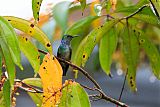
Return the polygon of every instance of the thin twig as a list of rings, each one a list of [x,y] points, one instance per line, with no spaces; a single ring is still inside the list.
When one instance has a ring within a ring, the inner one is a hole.
[[[99,89],[101,89],[101,88],[97,82],[89,75],[87,71],[86,71],[80,67],[79,67],[76,65],[72,63],[61,58],[55,56],[58,60],[68,64],[72,67],[75,68],[85,75],[91,82],[92,80],[92,84],[93,82],[95,86]],[[38,51],[44,54],[46,54],[48,53],[42,50],[38,49]]]
[[[126,104],[116,100],[106,95],[102,90],[96,88],[94,89],[102,94],[101,99],[103,99],[107,101],[111,102],[122,107],[128,107],[128,105],[126,105]]]
[[[100,94],[99,98],[100,96],[100,98],[113,103],[122,107],[129,107],[127,105],[112,98],[108,96],[104,93],[99,85],[96,81],[96,80],[93,79],[88,73],[89,72],[87,72],[83,69],[80,67],[79,67],[76,65],[70,62],[63,59],[59,58],[55,56],[58,60],[68,64],[72,67],[75,68],[85,75],[91,82],[92,80],[92,83],[94,83],[96,87],[97,88],[93,88],[94,90],[99,92]],[[46,54],[48,53],[42,50],[37,49],[39,50],[38,51],[44,54]],[[87,88],[91,90],[93,89],[91,88]]]
[[[100,97],[98,98],[103,99],[105,100],[113,103],[122,107],[129,107],[127,105],[119,101],[117,101],[117,100],[110,97],[105,94],[101,89],[95,88],[91,88],[81,84],[81,86],[87,89],[94,91],[97,91],[101,94],[96,94],[96,97]]]
[[[160,18],[159,14],[153,2],[151,1],[153,0],[149,0],[151,4],[152,8],[153,6],[153,11],[154,11],[156,16],[159,18]]]
[[[126,80],[128,72],[128,69],[125,75],[124,81],[122,87],[118,101],[119,100],[120,102],[124,89]],[[116,106],[118,107],[118,105]]]
[[[25,91],[33,93],[43,93],[43,91],[31,86],[32,85],[29,85],[25,83],[20,80],[15,80],[16,84],[14,86],[17,88],[19,88]],[[26,85],[26,87],[25,87],[22,85]]]
[[[145,8],[149,6],[150,5],[146,4],[144,5],[137,10],[133,13],[128,16],[121,18],[121,20],[126,19],[128,19],[132,17],[140,12]]]

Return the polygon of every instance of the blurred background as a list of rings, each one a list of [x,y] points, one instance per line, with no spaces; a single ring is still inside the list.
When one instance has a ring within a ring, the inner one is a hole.
[[[121,101],[131,106],[132,107],[160,107],[160,81],[156,79],[156,77],[152,74],[151,69],[149,65],[149,63],[145,55],[142,55],[142,60],[143,60],[138,67],[137,76],[136,81],[137,79],[137,86],[138,90],[136,94],[130,91],[126,83],[124,91],[122,97]],[[111,71],[113,76],[112,78],[111,78],[104,73],[100,66],[99,61],[98,50],[98,46],[96,46],[94,50],[85,67],[85,68],[97,81],[102,87],[104,91],[107,95],[112,97],[116,99],[118,99],[120,94],[125,75],[124,74],[122,68],[121,70],[121,65],[114,60]],[[63,31],[62,31],[61,27],[56,25],[56,20],[53,19],[52,14],[52,7],[58,3],[58,2],[65,1],[63,0],[43,0],[43,1],[40,12],[40,21],[38,24],[47,35],[53,43],[53,50],[55,55],[56,55],[57,49],[60,43],[61,35]],[[0,0],[0,15],[14,16],[24,18],[33,22],[32,7],[32,0]],[[68,14],[68,23],[67,21],[68,26],[72,25],[73,23],[82,18],[89,15],[94,15],[92,8],[94,7],[87,7],[83,13],[81,10],[77,5],[77,8],[73,9],[72,8]],[[18,79],[22,79],[26,78],[33,77],[34,73],[32,68],[31,66],[23,54],[22,53],[23,58],[22,59],[22,63],[24,67],[24,72],[20,71],[17,67],[17,77]],[[36,107],[36,106],[32,101],[30,97],[24,92],[20,90],[20,95],[16,96],[17,100],[17,107]],[[159,29],[155,27],[147,26],[147,29],[146,27],[149,36],[150,35],[157,46],[158,47],[159,47],[160,41],[160,31]],[[101,100],[98,101],[92,102],[91,101],[92,107],[116,107],[112,103]],[[81,82],[83,84],[90,86],[92,86],[92,82],[91,84],[84,76],[79,73],[77,81]],[[139,0],[121,0],[126,6],[137,2]],[[63,80],[70,78],[74,78],[73,77],[72,71],[68,71],[67,77],[64,77]],[[114,55],[113,59],[117,58],[119,53],[117,51]],[[36,43],[34,43],[38,45],[40,49],[44,49],[40,44]],[[85,33],[89,32],[90,28],[89,27],[88,31],[84,32]],[[92,0],[89,0],[88,3],[92,2]],[[91,28],[95,27],[94,23]],[[99,24],[102,22],[94,22]],[[98,1],[93,0],[97,3],[98,5]],[[159,38],[154,38],[158,35]]]

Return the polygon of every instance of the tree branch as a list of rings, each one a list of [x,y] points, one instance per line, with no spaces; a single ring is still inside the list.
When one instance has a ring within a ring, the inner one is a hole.
[[[79,67],[76,65],[70,62],[63,59],[59,58],[55,56],[58,60],[68,64],[72,67],[75,68],[85,75],[91,82],[92,80],[92,83],[97,87],[95,88],[90,88],[86,86],[82,85],[83,87],[88,89],[91,90],[97,91],[101,94],[99,96],[100,98],[115,104],[120,106],[123,107],[129,107],[127,105],[112,98],[108,96],[104,93],[99,85],[96,81],[97,80],[93,80],[95,79],[93,78],[89,75],[87,71],[86,71],[80,67]],[[44,54],[46,54],[48,53],[42,50],[38,49],[38,51]]]
[[[96,97],[100,97],[98,98],[103,99],[105,100],[113,103],[119,106],[124,107],[128,107],[128,105],[126,105],[126,104],[116,100],[117,99],[114,99],[108,96],[100,89],[96,88],[92,88],[85,86],[81,84],[81,86],[89,90],[96,91],[97,91],[101,94],[98,94],[100,95],[96,94]]]
[[[93,78],[89,75],[87,71],[86,71],[80,67],[79,67],[72,63],[61,58],[55,56],[58,60],[70,65],[71,67],[75,68],[85,75],[91,82],[92,80],[92,82],[98,89],[102,89],[101,88],[98,83],[93,79],[95,78]],[[46,54],[48,53],[42,50],[37,50],[40,52],[44,54]]]

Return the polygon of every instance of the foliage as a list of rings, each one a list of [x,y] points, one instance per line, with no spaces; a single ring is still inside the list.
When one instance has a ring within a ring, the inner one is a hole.
[[[160,24],[159,7],[160,1],[158,0],[140,0],[136,3],[122,0],[105,0],[101,1],[97,0],[91,3],[87,3],[86,0],[76,0],[72,2],[67,1],[61,2],[53,6],[52,13],[48,13],[49,18],[45,21],[40,22],[42,18],[39,13],[41,4],[43,0],[32,0],[32,9],[34,18],[34,22],[13,16],[0,16],[0,74],[2,75],[0,83],[0,106],[7,107],[14,106],[13,102],[14,95],[17,88],[21,88],[27,92],[37,106],[48,107],[81,107],[85,105],[85,107],[91,107],[88,94],[84,89],[86,87],[75,81],[67,80],[63,85],[62,80],[62,68],[59,62],[59,60],[63,61],[73,67],[74,71],[80,70],[83,74],[95,84],[96,88],[87,88],[93,91],[98,91],[101,96],[97,98],[105,99],[113,103],[121,105],[124,104],[114,100],[110,100],[110,98],[106,97],[101,88],[91,76],[80,67],[85,65],[97,45],[98,47],[100,64],[102,69],[107,75],[111,75],[111,65],[113,61],[114,53],[118,53],[120,57],[124,57],[124,61],[120,62],[125,67],[121,68],[124,72],[128,72],[127,77],[128,85],[132,91],[137,91],[136,82],[136,75],[137,69],[142,60],[140,57],[140,52],[147,56],[152,69],[153,74],[160,80],[160,53],[156,46],[159,45],[160,38],[159,33],[154,32],[155,36],[152,35],[146,31],[152,29],[160,29]],[[64,35],[79,36],[73,39],[71,45],[73,49],[71,63],[58,58],[53,55],[52,42],[58,38],[62,39]],[[22,71],[23,69],[21,62],[21,53],[22,51],[32,66],[35,74],[40,76],[40,78],[27,78],[21,81],[16,79],[16,71],[15,67],[18,66]],[[43,26],[51,20],[56,22],[56,26],[54,36],[52,34],[54,30],[49,30],[49,31],[47,36],[42,30]],[[74,22],[68,18],[75,12],[79,15],[79,9],[83,14],[83,18],[79,19]],[[48,53],[41,51],[34,41],[40,43],[46,49]],[[7,72],[7,75],[4,75],[2,68],[3,66]],[[88,11],[91,10],[90,15],[86,16],[85,11]],[[47,54],[41,58],[40,60],[40,53]],[[14,28],[19,29],[21,33],[17,32]],[[23,87],[24,83],[27,87]],[[42,92],[39,88],[44,90]],[[57,38],[56,34],[59,34]]]

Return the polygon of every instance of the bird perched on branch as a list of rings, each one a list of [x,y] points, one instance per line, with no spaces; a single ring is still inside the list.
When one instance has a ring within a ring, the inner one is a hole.
[[[72,43],[70,43],[72,39],[73,38],[78,36],[64,35],[61,41],[61,43],[58,49],[57,56],[58,57],[68,61],[70,61],[72,53],[72,50],[70,44]],[[66,76],[67,71],[69,67],[69,64],[67,64],[63,62],[59,61],[62,67],[63,71],[63,76]]]

